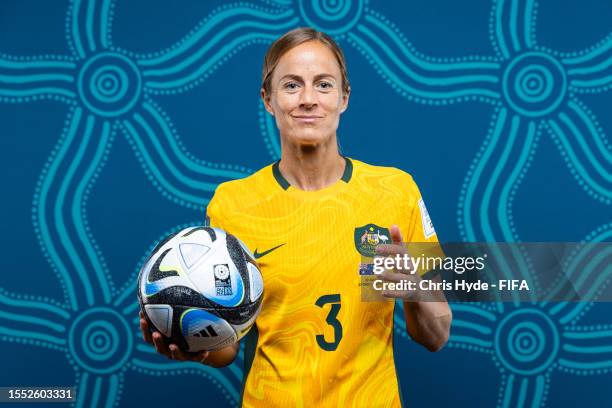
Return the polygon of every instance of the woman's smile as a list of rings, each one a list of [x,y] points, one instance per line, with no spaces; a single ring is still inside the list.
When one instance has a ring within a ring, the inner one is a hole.
[[[306,124],[310,123],[314,123],[319,120],[323,118],[322,116],[312,115],[293,115],[293,117],[298,123],[302,123]]]

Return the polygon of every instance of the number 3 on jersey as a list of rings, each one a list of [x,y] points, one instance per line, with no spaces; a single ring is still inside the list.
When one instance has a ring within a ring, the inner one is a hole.
[[[339,312],[341,307],[341,302],[340,294],[327,294],[329,295],[324,295],[317,299],[315,305],[322,308],[327,304],[331,304],[331,307],[326,319],[327,324],[333,327],[334,333],[333,341],[331,342],[326,341],[323,334],[316,335],[316,341],[321,348],[326,351],[335,351],[337,348],[343,336],[343,331],[341,323],[337,318]]]

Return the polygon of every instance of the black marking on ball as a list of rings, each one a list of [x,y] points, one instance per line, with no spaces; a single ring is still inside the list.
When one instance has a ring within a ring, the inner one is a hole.
[[[186,286],[172,286],[162,290],[154,295],[148,297],[146,304],[168,304],[174,306],[198,307],[207,309],[216,307],[214,303],[209,300],[202,294]]]
[[[167,254],[173,248],[168,248],[159,256],[155,263],[152,267],[150,272],[148,276],[148,280],[150,283],[172,276],[179,276],[178,271],[174,270],[161,271],[159,268],[163,260]]]
[[[230,234],[226,234],[226,239],[227,249],[231,259],[234,264],[238,270],[243,282],[248,284],[249,280],[248,269],[246,263],[247,261],[245,253],[237,238]],[[250,299],[250,285],[245,284],[245,294],[243,304]]]
[[[176,232],[169,235],[157,244],[151,253],[154,254],[164,245],[170,240],[178,234],[178,232]]]
[[[213,242],[217,239],[215,231],[212,228],[208,227],[204,227],[200,226],[202,227],[196,227],[194,228],[190,231],[184,234],[183,237],[186,237],[197,231],[201,231],[202,230],[207,232],[211,238],[212,243]]]

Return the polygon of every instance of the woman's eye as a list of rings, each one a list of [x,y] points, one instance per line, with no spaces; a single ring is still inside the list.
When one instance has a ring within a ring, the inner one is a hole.
[[[329,82],[323,82],[319,83],[319,86],[324,89],[329,89],[333,88],[333,85]]]
[[[284,86],[285,88],[290,90],[294,90],[298,88],[298,84],[291,82],[290,83],[286,83]]]

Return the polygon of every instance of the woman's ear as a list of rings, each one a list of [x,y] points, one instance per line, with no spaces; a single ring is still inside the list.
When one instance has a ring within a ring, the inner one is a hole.
[[[274,116],[274,113],[272,107],[270,103],[270,96],[266,94],[266,92],[264,88],[261,88],[260,93],[261,98],[264,104],[265,109],[273,116]]]
[[[343,92],[342,98],[342,102],[341,113],[343,113],[347,110],[348,106],[349,99],[350,97],[351,89],[349,86],[346,92]]]

